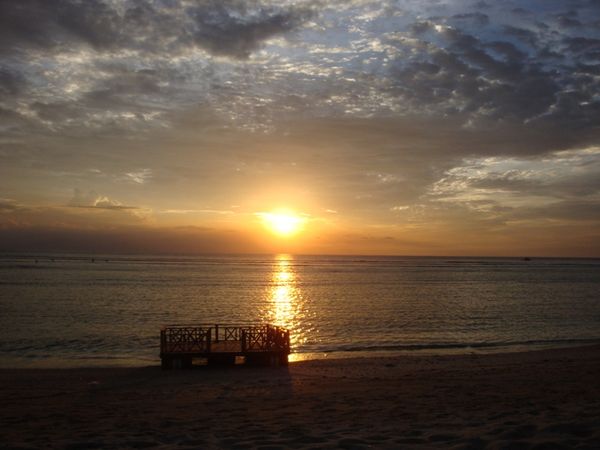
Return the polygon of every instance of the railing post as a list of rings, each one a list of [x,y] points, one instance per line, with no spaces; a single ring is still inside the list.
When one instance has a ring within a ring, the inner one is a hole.
[[[210,353],[211,349],[211,330],[209,327],[208,330],[206,332],[206,349],[207,353]]]
[[[246,352],[246,332],[247,331],[243,330],[241,332],[241,346],[242,352]]]
[[[215,324],[215,342],[219,343],[219,325],[217,324]]]

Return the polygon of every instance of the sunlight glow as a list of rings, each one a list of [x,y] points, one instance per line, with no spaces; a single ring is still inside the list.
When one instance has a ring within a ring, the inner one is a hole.
[[[302,229],[305,219],[290,212],[281,212],[257,213],[257,215],[261,217],[264,223],[269,230],[278,235],[284,237],[291,236],[297,233]]]

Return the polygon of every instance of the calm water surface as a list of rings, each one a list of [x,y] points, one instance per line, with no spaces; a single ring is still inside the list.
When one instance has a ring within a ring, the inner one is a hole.
[[[600,342],[600,260],[557,259],[441,258],[295,256],[290,255],[169,257],[42,255],[0,255],[0,366],[138,365],[158,362],[159,329],[162,325],[177,323],[230,323],[271,322],[291,329],[294,358],[374,355],[383,352],[467,352]]]

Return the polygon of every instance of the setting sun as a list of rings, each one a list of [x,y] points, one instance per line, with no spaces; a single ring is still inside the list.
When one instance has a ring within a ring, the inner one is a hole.
[[[266,227],[275,234],[286,237],[293,235],[300,231],[305,220],[301,217],[289,212],[274,212],[270,213],[260,213],[258,214],[262,219]]]

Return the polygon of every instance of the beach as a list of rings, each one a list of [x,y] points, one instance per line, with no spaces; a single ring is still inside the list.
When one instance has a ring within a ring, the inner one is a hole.
[[[237,367],[163,371],[157,366],[133,368],[5,369],[0,371],[0,441],[2,448],[252,448],[403,448],[524,449],[599,448],[600,438],[600,346],[495,354],[475,354],[315,360],[290,363],[289,368],[265,368]]]

